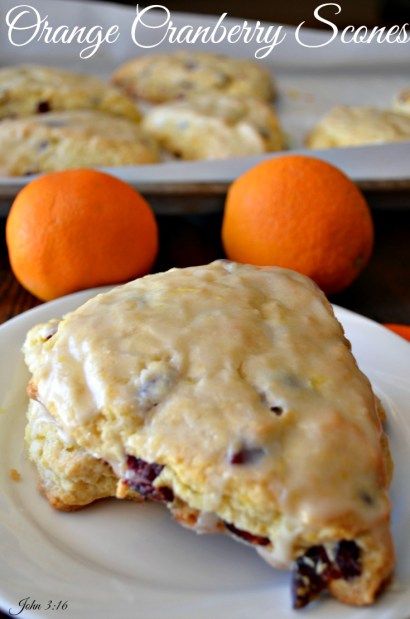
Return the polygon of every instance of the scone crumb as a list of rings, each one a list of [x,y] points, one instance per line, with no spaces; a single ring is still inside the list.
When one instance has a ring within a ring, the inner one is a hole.
[[[14,481],[17,482],[21,480],[21,475],[17,469],[13,468],[9,471],[10,478]]]
[[[129,489],[127,485],[124,481],[120,480],[119,480],[117,485],[116,492],[116,498],[119,499],[125,499],[129,491]]]

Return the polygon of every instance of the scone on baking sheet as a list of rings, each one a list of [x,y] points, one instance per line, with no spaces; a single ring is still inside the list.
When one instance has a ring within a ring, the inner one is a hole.
[[[393,107],[395,111],[405,114],[410,115],[410,88],[407,88],[398,93],[394,101]]]
[[[355,146],[410,140],[410,118],[404,114],[389,110],[385,110],[369,107],[356,107],[340,106],[332,109],[313,129],[306,139],[307,147],[319,149],[325,148]]]
[[[241,97],[251,96],[263,100],[271,100],[275,93],[275,89],[272,78],[269,72],[262,64],[248,60],[235,58],[213,53],[196,52],[186,50],[174,53],[140,56],[129,61],[119,67],[115,72],[112,79],[115,84],[124,89],[127,94],[137,98],[141,98],[154,103],[158,103],[177,99],[195,94],[212,92],[235,95]]]
[[[37,113],[42,113],[85,109],[102,111],[108,113],[125,117],[135,121],[140,121],[140,113],[135,103],[120,90],[94,76],[72,72],[56,68],[38,65],[17,65],[0,69],[0,119],[30,116]]]
[[[219,261],[206,266],[179,269],[148,276],[99,295],[48,327],[37,327],[29,332],[23,349],[31,375],[29,392],[82,451],[110,464],[119,481],[117,496],[122,497],[126,486],[146,498],[164,502],[178,521],[198,532],[223,531],[254,547],[263,558],[276,567],[292,569],[294,605],[301,608],[325,589],[344,602],[356,605],[370,604],[391,574],[394,560],[389,524],[390,506],[387,491],[390,475],[390,459],[377,401],[367,378],[360,372],[332,308],[320,290],[306,277],[282,268],[262,268]]]
[[[269,151],[276,151],[284,148],[284,136],[274,109],[270,104],[250,97],[236,97],[229,95],[202,94],[183,100],[155,106],[148,111],[143,121],[143,128],[166,149],[186,160],[222,158],[260,154]]]
[[[118,166],[154,163],[158,161],[158,147],[139,125],[125,118],[94,111],[72,111],[51,113],[13,120],[5,120],[0,123],[0,174],[14,176],[25,175],[77,167]]]

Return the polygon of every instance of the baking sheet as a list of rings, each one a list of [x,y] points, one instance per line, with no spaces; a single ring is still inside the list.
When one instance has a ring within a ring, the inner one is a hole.
[[[410,84],[410,64],[408,60],[408,44],[371,43],[358,45],[343,44],[337,39],[325,47],[307,48],[296,42],[293,28],[285,27],[286,39],[263,61],[273,73],[279,87],[278,111],[292,150],[314,154],[339,166],[364,188],[381,190],[410,189],[410,142],[318,151],[303,150],[303,141],[307,133],[321,116],[335,104],[363,104],[388,107],[397,92]],[[101,25],[105,28],[117,23],[121,34],[115,44],[103,46],[94,57],[83,60],[79,55],[82,46],[76,43],[52,45],[34,41],[23,47],[14,47],[8,41],[4,17],[8,10],[18,4],[15,0],[1,0],[0,39],[0,64],[4,66],[30,61],[95,74],[107,78],[116,67],[127,59],[141,54],[180,49],[180,45],[165,42],[152,50],[143,50],[133,43],[130,32],[135,15],[135,7],[125,7],[108,3],[59,0],[32,0],[29,4],[37,9],[53,25]],[[236,176],[259,160],[277,155],[270,153],[262,156],[213,161],[189,162],[167,162],[146,166],[132,166],[106,169],[146,192],[157,194],[189,193],[198,195],[221,193]],[[236,56],[253,58],[258,44],[194,44],[195,51],[202,49]],[[214,25],[216,17],[172,12],[172,19],[177,28],[188,23],[196,26]],[[28,181],[28,177],[0,177],[0,198],[10,198]],[[304,30],[304,41],[316,45],[328,40],[329,31]],[[155,30],[146,29],[142,43],[150,44]],[[228,27],[244,21],[230,18],[224,22]]]

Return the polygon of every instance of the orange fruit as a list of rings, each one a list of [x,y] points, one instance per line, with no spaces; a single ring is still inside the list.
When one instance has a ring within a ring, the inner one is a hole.
[[[47,174],[31,182],[19,192],[11,208],[6,225],[6,238],[11,266],[16,277],[25,288],[42,300],[49,300],[74,291],[101,285],[122,282],[147,273],[151,267],[156,256],[158,245],[157,225],[152,211],[143,197],[127,184],[110,175],[89,169],[78,169]]]
[[[337,292],[348,286],[357,276],[369,260],[373,244],[373,225],[370,211],[362,194],[352,181],[337,168],[321,160],[306,156],[290,155],[261,162],[240,176],[230,187],[226,201],[222,232],[222,239],[227,256],[235,261],[259,265],[275,265],[295,270],[310,277],[327,293]]]
[[[384,324],[384,326],[402,337],[407,340],[410,341],[410,325],[406,325],[390,323],[386,323],[388,324]]]

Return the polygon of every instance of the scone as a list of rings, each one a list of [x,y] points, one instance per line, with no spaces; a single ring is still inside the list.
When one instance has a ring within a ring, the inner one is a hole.
[[[397,96],[394,102],[393,106],[396,111],[401,113],[410,115],[410,88],[401,91]]]
[[[250,96],[264,100],[269,100],[273,98],[275,90],[271,76],[267,69],[262,65],[252,61],[215,54],[201,52],[182,51],[172,54],[161,54],[137,57],[120,66],[113,75],[113,82],[125,90],[129,95],[155,103],[168,101],[199,93],[216,92],[220,94],[230,94],[242,97]]]
[[[222,531],[254,547],[263,558],[276,567],[292,570],[294,607],[301,607],[327,589],[343,602],[356,605],[370,604],[391,574],[394,560],[389,524],[390,506],[387,491],[390,475],[390,458],[376,400],[368,379],[360,372],[332,308],[320,290],[306,277],[278,267],[262,268],[220,261],[207,265],[148,276],[99,295],[49,327],[42,325],[29,331],[24,347],[26,362],[32,375],[28,393],[48,411],[57,426],[84,452],[109,464],[119,481],[117,497],[123,497],[126,486],[146,498],[163,502],[180,523],[198,532]]]
[[[141,116],[135,103],[118,89],[93,76],[75,73],[55,68],[38,65],[18,65],[0,69],[0,120],[6,118],[18,118],[40,113],[87,109],[100,111],[125,117],[138,122]]]
[[[25,441],[29,458],[36,466],[39,476],[39,490],[43,493],[54,508],[64,511],[73,511],[102,498],[115,497],[118,491],[118,479],[108,463],[96,458],[78,446],[72,438],[58,426],[54,417],[50,415],[43,405],[36,400],[36,394],[31,392],[27,415],[27,423],[25,433]],[[37,338],[44,341],[55,333],[59,320],[51,320],[47,324],[36,328]],[[141,496],[124,485],[123,497],[135,500],[142,500]]]
[[[410,118],[401,113],[369,107],[354,107],[340,106],[332,109],[316,126],[308,136],[306,142],[308,147],[319,149],[326,148],[354,146],[410,140]]]
[[[166,149],[183,158],[190,160],[224,158],[259,154],[269,151],[276,151],[284,148],[284,138],[275,111],[268,103],[249,97],[236,97],[228,95],[202,94],[182,101],[172,102],[156,106],[146,113],[143,123],[144,129]]]
[[[0,175],[25,175],[77,167],[118,166],[158,162],[158,147],[139,125],[125,118],[94,111],[72,111],[51,113],[14,120],[6,120],[0,123]]]
[[[35,463],[39,474],[39,486],[53,507],[66,511],[78,509],[96,500],[116,495],[117,479],[109,465],[101,460],[96,459],[82,449],[65,433],[58,427],[54,419],[39,402],[31,400],[28,409],[25,439],[28,449],[29,458]]]

